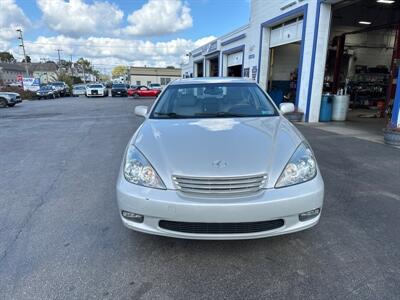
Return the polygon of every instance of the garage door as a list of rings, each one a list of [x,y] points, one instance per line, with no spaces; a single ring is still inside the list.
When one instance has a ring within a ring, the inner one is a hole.
[[[300,41],[302,39],[302,35],[303,21],[302,17],[294,19],[273,27],[271,30],[270,45],[271,48],[286,44]]]
[[[243,51],[239,52],[228,55],[227,60],[227,66],[229,67],[238,65],[242,65],[243,59]]]

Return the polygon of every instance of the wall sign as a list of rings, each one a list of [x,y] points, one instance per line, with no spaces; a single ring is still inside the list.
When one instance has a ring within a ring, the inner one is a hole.
[[[215,42],[212,42],[202,47],[202,54],[205,55],[206,55],[215,51],[217,51],[218,46],[217,41],[213,41]]]
[[[257,66],[253,66],[252,69],[252,79],[255,80],[256,79],[257,71]]]

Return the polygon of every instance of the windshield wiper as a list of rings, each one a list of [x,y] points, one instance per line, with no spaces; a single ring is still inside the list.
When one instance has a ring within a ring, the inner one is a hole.
[[[210,113],[204,112],[202,113],[198,113],[194,114],[197,116],[212,117],[246,117],[249,115],[233,113],[228,112],[224,112]]]
[[[154,112],[154,115],[157,116],[163,116],[171,118],[187,118],[191,116],[180,115],[174,112]]]

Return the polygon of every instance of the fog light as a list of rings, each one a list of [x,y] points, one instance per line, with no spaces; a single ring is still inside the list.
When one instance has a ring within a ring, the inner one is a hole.
[[[320,213],[320,209],[318,208],[316,209],[299,214],[299,220],[302,221],[306,221],[311,219],[319,215]]]
[[[142,223],[144,218],[143,215],[141,215],[134,213],[126,211],[122,211],[121,213],[123,217],[131,221],[138,223]]]

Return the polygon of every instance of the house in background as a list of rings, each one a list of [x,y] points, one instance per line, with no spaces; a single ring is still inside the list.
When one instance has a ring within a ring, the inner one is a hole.
[[[25,69],[23,65],[15,63],[5,63],[1,62],[0,65],[0,85],[10,85],[17,84],[18,82],[18,77],[20,76],[24,76],[25,74]]]

